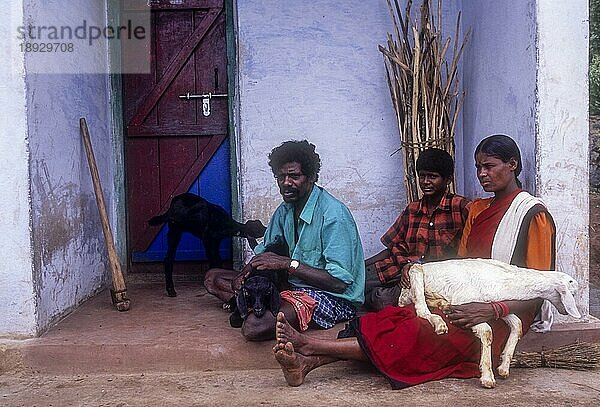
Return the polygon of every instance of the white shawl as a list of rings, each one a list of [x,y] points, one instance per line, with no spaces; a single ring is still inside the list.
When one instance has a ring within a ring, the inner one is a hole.
[[[492,243],[491,258],[502,261],[506,263],[510,263],[516,247],[519,231],[524,218],[530,209],[538,204],[546,206],[541,199],[535,197],[522,190],[513,200],[500,222]],[[545,300],[544,301],[530,328],[535,332],[546,332],[550,330],[553,320],[553,313],[551,309],[549,301]]]

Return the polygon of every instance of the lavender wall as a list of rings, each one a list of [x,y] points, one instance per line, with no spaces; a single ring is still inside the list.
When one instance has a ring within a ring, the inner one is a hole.
[[[307,139],[315,144],[323,162],[319,183],[348,205],[358,223],[366,255],[374,254],[382,248],[379,238],[396,218],[405,205],[401,155],[390,156],[399,146],[398,130],[385,75],[383,60],[376,46],[385,43],[387,32],[393,30],[386,0],[333,2],[324,0],[308,2],[283,2],[275,0],[246,0],[237,2],[239,95],[238,142],[241,157],[240,168],[241,201],[245,218],[259,218],[266,222],[281,199],[267,163],[267,155],[273,147],[288,139]]]
[[[112,181],[114,174],[111,135],[111,103],[109,90],[110,78],[107,74],[42,74],[36,72],[53,71],[77,71],[77,66],[65,66],[59,54],[48,66],[39,66],[39,61],[33,58],[26,58],[27,81],[27,116],[30,151],[31,201],[34,286],[37,300],[37,329],[41,331],[62,315],[106,285],[108,276],[105,264],[106,251],[85,153],[79,131],[79,118],[85,117],[89,127],[109,213],[113,212]],[[84,8],[64,8],[59,0],[43,2],[25,1],[26,21],[53,21],[58,15],[69,24],[77,24],[84,19],[106,21],[106,5],[103,1]],[[95,67],[108,73],[106,47],[96,56]]]
[[[480,140],[493,133],[504,133],[513,137],[520,146],[524,165],[521,179],[526,189],[535,193],[535,182],[536,160],[535,152],[536,140],[536,37],[535,0],[516,1],[508,0],[478,0],[477,2],[463,1],[463,26],[472,28],[472,38],[465,52],[463,63],[463,84],[467,93],[463,111],[463,139],[462,160],[464,164],[464,191],[467,196],[472,197],[484,195],[477,179],[474,164],[473,153]]]
[[[349,206],[357,221],[367,257],[382,249],[379,239],[406,205],[401,154],[390,156],[400,145],[397,124],[390,96],[382,57],[378,49],[378,44],[385,44],[387,33],[394,31],[386,0],[333,2],[324,0],[286,3],[274,0],[246,0],[237,2],[239,94],[239,112],[237,132],[240,157],[241,204],[245,218],[260,218],[265,222],[281,200],[266,161],[269,151],[284,140],[306,138],[315,144],[323,162],[320,183]],[[462,2],[445,1],[443,11],[443,36],[454,36],[456,17]],[[457,146],[462,151],[461,125],[459,120]],[[462,163],[458,162],[458,183],[462,186]],[[419,8],[414,5],[413,17]]]

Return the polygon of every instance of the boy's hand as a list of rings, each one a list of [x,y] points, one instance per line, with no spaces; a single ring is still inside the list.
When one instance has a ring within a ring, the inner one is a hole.
[[[410,263],[406,263],[402,268],[401,275],[402,273],[400,285],[402,289],[403,288],[409,289],[410,287],[410,282],[409,273],[410,267],[413,265]]]

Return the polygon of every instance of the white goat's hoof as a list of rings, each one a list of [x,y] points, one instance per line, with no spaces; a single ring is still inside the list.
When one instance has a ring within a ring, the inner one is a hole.
[[[493,378],[489,379],[489,378],[487,379],[481,378],[481,383],[482,387],[490,389],[495,387],[496,383],[496,382]]]
[[[448,328],[444,320],[439,316],[433,313],[430,317],[430,322],[433,327],[436,334],[440,335],[445,334],[448,332]]]
[[[505,379],[509,377],[509,367],[503,366],[505,365],[500,365],[498,368],[498,374],[501,378]]]

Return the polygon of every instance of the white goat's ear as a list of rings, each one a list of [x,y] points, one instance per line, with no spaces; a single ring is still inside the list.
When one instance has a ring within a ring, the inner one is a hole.
[[[564,310],[570,315],[576,318],[581,318],[581,315],[576,306],[576,303],[573,295],[567,286],[562,285],[556,288],[556,289],[560,297],[561,301],[564,306]]]

